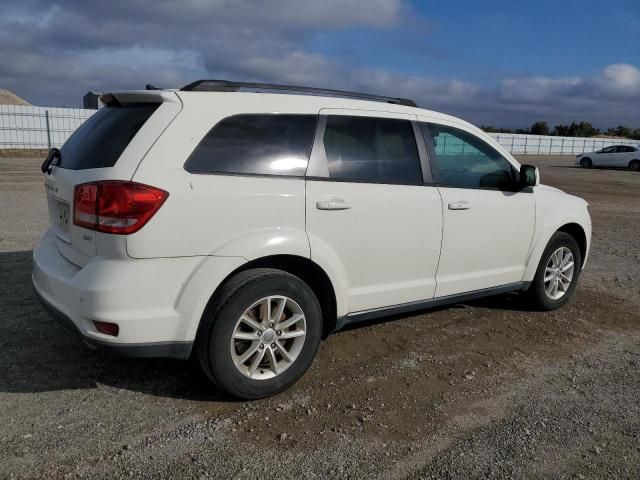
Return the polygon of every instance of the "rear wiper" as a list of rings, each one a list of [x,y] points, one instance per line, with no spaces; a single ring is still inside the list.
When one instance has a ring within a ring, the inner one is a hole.
[[[61,157],[61,152],[57,147],[53,147],[49,150],[48,154],[41,167],[42,172],[46,174],[51,174],[51,168],[52,164],[55,165],[59,164]],[[57,160],[54,164],[54,162],[57,158]]]

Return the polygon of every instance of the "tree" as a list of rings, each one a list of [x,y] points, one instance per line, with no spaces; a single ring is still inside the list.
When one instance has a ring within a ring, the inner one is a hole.
[[[616,136],[625,137],[632,137],[632,130],[629,128],[619,125],[619,126],[615,128],[615,134]]]
[[[549,127],[546,121],[538,121],[531,125],[530,133],[534,135],[549,135]]]
[[[593,127],[591,123],[583,121],[577,124],[574,120],[569,126],[565,125],[556,125],[552,135],[575,137],[589,137],[597,135],[601,133],[599,129]]]
[[[576,131],[574,136],[585,137],[590,137],[601,134],[600,130],[592,126],[592,124],[588,122],[581,121],[577,126]]]
[[[480,126],[481,129],[488,132],[525,134],[542,135],[548,135],[574,137],[591,137],[601,134],[601,130],[594,127],[590,122],[582,121],[578,123],[574,121],[569,125],[560,124],[555,126],[551,133],[547,121],[537,121],[532,125],[530,129],[516,129],[500,128],[492,126]],[[640,140],[640,128],[630,128],[620,125],[615,128],[611,128],[607,129],[606,134],[612,136],[617,136]]]

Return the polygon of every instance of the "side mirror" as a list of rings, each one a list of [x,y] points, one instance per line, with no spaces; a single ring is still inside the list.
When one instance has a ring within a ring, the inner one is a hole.
[[[525,164],[521,165],[519,177],[519,184],[521,188],[531,187],[539,185],[540,181],[539,172],[538,168],[534,166]]]

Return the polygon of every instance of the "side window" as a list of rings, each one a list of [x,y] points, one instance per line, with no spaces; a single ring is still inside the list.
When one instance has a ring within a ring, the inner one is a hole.
[[[422,176],[418,151],[415,136],[411,122],[407,120],[365,117],[330,115],[327,119],[323,141],[328,165],[329,177],[335,179],[377,183],[400,184],[422,184]]]
[[[609,147],[607,147],[601,150],[601,153],[611,153],[615,152],[617,147],[613,146]]]
[[[434,124],[427,124],[423,131],[426,138],[431,138],[435,152],[436,164],[440,174],[440,182],[445,185],[464,187],[470,187],[493,188],[506,190],[513,189],[515,184],[515,172],[511,164],[498,152],[488,144],[477,137],[460,129]]]
[[[264,114],[242,114],[223,119],[210,130],[190,156],[185,165],[187,171],[195,173],[229,173],[304,176],[308,162],[317,120],[317,115]]]

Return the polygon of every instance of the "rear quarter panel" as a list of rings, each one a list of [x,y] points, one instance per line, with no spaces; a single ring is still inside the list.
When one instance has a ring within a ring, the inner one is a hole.
[[[210,255],[237,256],[249,259],[267,255],[284,253],[300,255],[309,258],[309,246],[305,231],[305,178],[222,174],[194,174],[186,171],[183,164],[209,130],[222,119],[234,114],[267,112],[290,113],[316,113],[319,108],[308,106],[308,102],[282,101],[283,96],[271,103],[247,94],[180,92],[184,107],[180,114],[158,140],[136,171],[134,180],[161,188],[169,192],[168,200],[146,226],[138,232],[127,237],[127,252],[131,257],[140,258]]]

